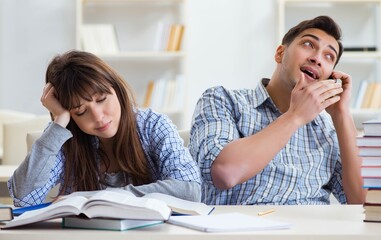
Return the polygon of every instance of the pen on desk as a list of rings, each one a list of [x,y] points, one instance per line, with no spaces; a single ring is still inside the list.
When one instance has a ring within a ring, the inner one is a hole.
[[[271,209],[264,211],[258,213],[258,216],[261,216],[269,214],[276,211],[275,210],[273,207],[272,209]]]

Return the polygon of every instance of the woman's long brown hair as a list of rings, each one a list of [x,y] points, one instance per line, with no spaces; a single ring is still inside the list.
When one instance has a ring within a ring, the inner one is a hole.
[[[90,53],[78,51],[70,51],[64,54],[56,56],[48,66],[46,74],[46,83],[50,82],[55,88],[57,97],[59,101],[65,109],[70,110],[74,107],[79,105],[80,98],[91,101],[93,93],[107,94],[111,94],[110,90],[112,87],[115,91],[121,106],[121,117],[118,130],[114,138],[114,148],[113,150],[121,170],[125,172],[131,184],[138,185],[149,183],[151,178],[147,165],[147,161],[143,151],[137,130],[136,121],[134,110],[135,103],[132,92],[126,82],[108,65],[103,61],[94,55]],[[84,191],[97,190],[101,189],[101,185],[99,167],[96,160],[97,153],[93,144],[93,140],[94,136],[89,135],[80,130],[76,123],[71,119],[67,127],[73,135],[64,145],[64,154],[65,158],[64,167],[64,182],[60,194],[64,193],[66,189],[71,189],[71,191]],[[105,156],[103,152],[99,151],[101,161],[106,167],[110,165],[109,159]]]

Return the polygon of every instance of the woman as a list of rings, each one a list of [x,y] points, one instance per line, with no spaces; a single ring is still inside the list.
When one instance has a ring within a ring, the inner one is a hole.
[[[113,187],[122,188],[132,192],[139,197],[150,192],[159,192],[172,195],[187,200],[200,201],[200,175],[196,162],[192,160],[188,150],[183,147],[183,143],[177,132],[175,127],[167,117],[148,110],[141,110],[136,107],[127,83],[110,66],[94,55],[86,52],[70,51],[60,56],[56,56],[48,66],[46,74],[46,82],[41,99],[42,104],[50,111],[53,120],[41,136],[34,144],[30,153],[8,181],[8,187],[15,206],[25,206],[39,204],[43,202],[50,189],[61,183],[59,194],[68,194],[75,191],[87,191],[103,189],[107,187]]]

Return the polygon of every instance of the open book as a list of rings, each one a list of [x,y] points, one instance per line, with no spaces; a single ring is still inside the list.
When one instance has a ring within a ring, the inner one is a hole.
[[[108,190],[81,192],[75,192],[69,195],[60,197],[59,200],[44,208],[25,212],[6,224],[3,228],[10,228],[51,219],[72,216],[84,215],[88,218],[103,218],[124,219],[147,220],[158,220],[163,221],[168,219],[172,212],[170,205],[179,213],[190,214],[209,214],[213,208],[209,207],[202,203],[192,202],[183,200],[164,194],[156,193],[148,194],[143,197],[136,197],[130,192],[119,189],[106,189]]]

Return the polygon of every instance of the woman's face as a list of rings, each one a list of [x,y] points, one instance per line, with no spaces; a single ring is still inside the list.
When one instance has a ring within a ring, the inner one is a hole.
[[[92,100],[88,101],[83,99],[80,100],[80,105],[70,110],[71,116],[81,130],[87,134],[96,136],[101,139],[108,139],[114,137],[117,132],[119,126],[121,115],[121,107],[117,96],[114,89],[111,87],[111,94],[100,94],[96,93],[92,95]]]

